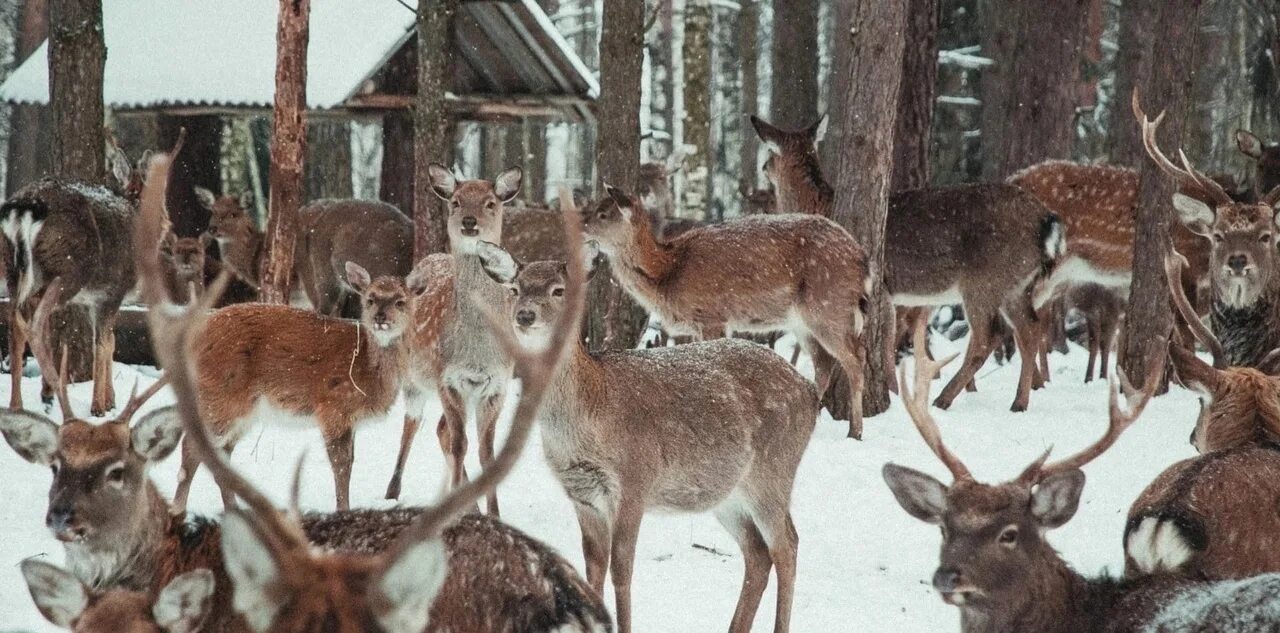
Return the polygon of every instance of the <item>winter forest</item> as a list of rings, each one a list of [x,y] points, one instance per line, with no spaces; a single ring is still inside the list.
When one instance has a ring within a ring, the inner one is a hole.
[[[1280,1],[1269,0],[0,0],[0,407],[0,631],[103,633],[439,633],[945,631],[968,633],[1248,633],[1280,630]]]

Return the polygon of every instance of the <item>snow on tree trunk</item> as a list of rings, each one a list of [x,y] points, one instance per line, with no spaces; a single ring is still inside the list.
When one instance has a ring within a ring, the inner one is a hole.
[[[50,104],[54,119],[53,158],[53,173],[64,178],[100,183],[105,182],[103,76],[106,54],[102,24],[102,0],[52,0],[49,9],[51,29],[49,51],[49,78]]]
[[[1152,334],[1168,332],[1172,323],[1163,259],[1169,248],[1169,232],[1174,216],[1170,208],[1174,185],[1148,158],[1135,165],[1140,171],[1140,194],[1136,217],[1132,282],[1119,361],[1132,382],[1140,385],[1154,364],[1157,370],[1163,367],[1164,347]],[[1194,75],[1197,31],[1201,1],[1167,2],[1160,0],[1128,0],[1132,2],[1153,2],[1151,32],[1146,53],[1150,60],[1150,76],[1139,84],[1143,86],[1140,93],[1145,111],[1152,117],[1164,109],[1167,113],[1156,141],[1167,151],[1183,146],[1188,114],[1193,106],[1189,87]],[[1131,95],[1117,94],[1117,101],[1127,101]],[[1121,49],[1136,43],[1121,41]]]
[[[448,111],[446,99],[450,78],[452,24],[459,7],[459,0],[420,1],[417,17],[418,48],[417,95],[413,116],[414,144],[413,214],[415,229],[414,258],[419,259],[431,253],[448,251],[446,219],[442,203],[430,190],[428,167],[432,161],[452,167],[454,143],[453,123]]]
[[[885,226],[893,165],[893,140],[903,68],[904,30],[907,25],[907,0],[839,0],[835,6],[835,33],[830,122],[826,142],[833,150],[834,219],[858,238],[867,252],[871,271],[883,271]],[[894,370],[885,355],[873,351],[884,349],[893,323],[893,310],[887,294],[878,277],[868,304],[868,319],[863,334],[866,351],[863,409],[867,417],[885,411],[889,405],[887,375]],[[847,378],[841,373],[823,401],[835,418],[849,416]]]
[[[709,0],[687,0],[685,11],[683,49],[682,53],[684,69],[684,141],[688,151],[683,170],[684,179],[683,202],[678,206],[682,215],[699,219],[707,219],[711,190],[711,137],[712,41],[711,36],[712,12]]]
[[[16,104],[11,106],[11,131],[6,170],[6,192],[10,193],[30,182],[51,171],[50,132],[52,125],[49,107],[45,105],[29,104]],[[47,37],[49,26],[48,0],[27,0],[23,2],[15,49],[15,67],[32,54]]]
[[[260,274],[260,299],[266,303],[286,304],[290,295],[297,230],[297,213],[301,204],[306,146],[306,56],[309,34],[310,0],[281,0],[277,29],[277,56],[271,149],[269,214],[266,235],[266,249]]]
[[[812,124],[817,118],[819,84],[818,77],[819,58],[818,31],[820,0],[773,0],[772,65],[772,88],[770,122],[785,128],[800,129]]]
[[[350,134],[350,127],[345,119],[336,118],[310,122],[307,126],[307,145],[309,152],[305,167],[305,183],[306,201],[321,198],[352,198],[352,158]]]

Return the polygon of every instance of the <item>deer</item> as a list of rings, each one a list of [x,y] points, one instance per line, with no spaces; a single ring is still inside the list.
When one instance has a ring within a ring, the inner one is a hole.
[[[386,511],[366,511],[368,518],[353,517],[352,523],[379,523],[378,552],[316,552],[296,519],[296,509],[285,515],[228,463],[201,415],[197,365],[190,356],[205,318],[202,309],[180,311],[165,303],[155,254],[139,254],[144,290],[154,306],[164,306],[149,313],[153,340],[157,341],[157,352],[170,373],[179,419],[204,463],[221,486],[234,490],[246,507],[229,510],[222,524],[221,550],[234,595],[233,608],[242,615],[247,631],[283,633],[324,630],[399,633],[462,631],[598,632],[611,630],[607,611],[570,565],[550,549],[488,515],[461,515],[509,474],[526,443],[541,402],[578,329],[582,311],[584,274],[581,264],[570,266],[569,305],[553,328],[548,348],[528,353],[499,324],[497,315],[485,317],[523,386],[508,438],[489,466],[474,479],[450,491],[439,503],[415,513],[409,524],[388,535]],[[580,259],[581,240],[571,214],[566,214],[566,229],[575,261]],[[152,164],[153,173],[167,168],[164,158]],[[143,222],[138,231],[156,231]]]
[[[205,283],[206,250],[207,238],[181,238],[170,230],[162,240],[161,251],[165,266],[165,278],[171,294],[178,302],[191,303],[203,291]]]
[[[637,537],[643,516],[647,511],[712,512],[742,548],[746,576],[729,631],[740,633],[749,631],[772,567],[777,569],[778,588],[775,632],[789,631],[798,541],[789,508],[795,473],[815,426],[820,406],[815,386],[770,349],[740,339],[722,339],[673,347],[589,354],[581,340],[572,342],[566,361],[555,374],[538,418],[546,457],[566,494],[572,499],[582,533],[588,583],[602,594],[607,569],[613,583],[619,632],[630,632],[632,571]],[[491,278],[511,289],[508,312],[509,326],[526,349],[543,349],[552,343],[547,337],[569,305],[566,296],[573,282],[566,261],[546,261],[523,264],[497,245],[482,242],[478,252]],[[585,262],[594,262],[597,252],[588,247]]]
[[[1238,129],[1235,134],[1238,150],[1255,162],[1255,173],[1253,179],[1253,193],[1259,197],[1280,186],[1280,143],[1274,142],[1265,143],[1258,137],[1248,130]]]
[[[1127,307],[1126,297],[1116,289],[1097,284],[1086,283],[1074,285],[1065,292],[1065,304],[1068,309],[1075,309],[1085,317],[1088,358],[1084,380],[1085,383],[1091,382],[1096,374],[1098,378],[1106,379],[1108,374],[1109,356],[1117,337],[1122,319]],[[1042,356],[1041,364],[1042,369],[1048,367]],[[1047,352],[1047,346],[1041,349]]]
[[[1178,573],[1210,579],[1237,579],[1280,570],[1280,558],[1267,535],[1280,531],[1280,518],[1271,508],[1280,491],[1280,417],[1280,382],[1273,374],[1278,353],[1272,353],[1265,370],[1228,366],[1220,343],[1198,318],[1177,280],[1185,261],[1176,251],[1165,256],[1165,268],[1176,313],[1213,357],[1213,364],[1205,363],[1186,345],[1170,345],[1169,356],[1179,382],[1201,398],[1201,411],[1190,438],[1200,455],[1174,463],[1153,480],[1131,505],[1124,535],[1126,576],[1133,577],[1161,573]]]
[[[492,180],[460,180],[442,164],[429,165],[431,192],[448,204],[448,231],[451,253],[432,254],[416,263],[412,275],[421,281],[413,292],[412,323],[409,334],[410,368],[405,389],[406,410],[401,446],[385,496],[391,500],[399,495],[404,468],[420,423],[427,393],[438,392],[444,413],[437,425],[437,436],[447,461],[451,486],[457,487],[466,479],[467,417],[475,417],[480,461],[483,467],[492,461],[497,420],[503,403],[510,374],[510,362],[484,324],[484,311],[501,309],[507,290],[490,280],[475,249],[481,241],[501,243],[505,206],[513,201],[520,191],[524,171],[514,166]],[[500,513],[496,491],[490,491],[485,508],[494,515]]]
[[[261,263],[265,250],[263,233],[257,227],[247,210],[253,207],[254,201],[252,192],[244,192],[237,197],[228,195],[216,196],[210,191],[201,187],[194,187],[197,198],[210,211],[210,221],[206,234],[218,245],[222,266],[233,273],[236,277],[256,290]]]
[[[909,416],[928,447],[953,476],[949,486],[927,474],[892,463],[885,464],[882,474],[897,503],[912,517],[943,528],[940,562],[931,583],[946,603],[959,607],[962,632],[1093,633],[1272,630],[1280,625],[1280,613],[1274,609],[1270,598],[1280,587],[1280,575],[1269,574],[1238,581],[1211,582],[1176,574],[1161,574],[1120,581],[1105,575],[1087,578],[1070,567],[1045,539],[1046,532],[1066,524],[1076,513],[1085,482],[1082,467],[1106,452],[1139,417],[1159,384],[1163,371],[1152,368],[1141,390],[1132,389],[1119,369],[1109,388],[1109,424],[1104,436],[1074,455],[1049,464],[1047,451],[1012,481],[995,485],[979,482],[945,444],[927,403],[929,384],[947,361],[937,362],[917,354],[913,384],[908,382],[905,367],[900,370],[900,386]],[[925,335],[922,321],[915,339],[923,346]],[[1120,390],[1126,392],[1124,406],[1119,401]]]
[[[1162,111],[1153,121],[1146,116],[1135,90],[1132,101],[1133,112],[1140,123],[1145,150],[1159,169],[1178,183],[1178,190],[1173,196],[1173,205],[1182,224],[1191,231],[1207,239],[1210,243],[1209,262],[1211,297],[1209,317],[1215,335],[1221,342],[1227,364],[1233,366],[1256,367],[1273,348],[1280,347],[1280,273],[1276,272],[1277,260],[1275,234],[1277,227],[1276,205],[1280,202],[1280,187],[1275,187],[1253,203],[1235,202],[1220,184],[1194,168],[1183,151],[1179,150],[1180,166],[1174,164],[1159,148],[1155,135],[1164,116]]]
[[[215,584],[213,572],[205,568],[178,575],[154,596],[145,592],[116,589],[103,592],[95,591],[70,572],[40,560],[27,559],[19,566],[38,610],[50,623],[75,633],[98,633],[109,631],[136,633],[196,633],[201,630],[209,614]]]
[[[1064,227],[1056,214],[1021,189],[1001,182],[898,191],[890,194],[886,230],[883,282],[896,307],[917,307],[961,303],[973,327],[962,368],[941,391],[934,405],[947,409],[985,362],[995,344],[990,324],[1007,323],[1012,327],[1022,361],[1017,392],[1010,409],[1023,412],[1029,403],[1031,389],[1044,385],[1035,362],[1039,328],[1033,296],[1056,268],[1065,246]],[[771,154],[765,172],[778,194],[778,210],[830,216],[834,194],[824,178],[815,150],[825,134],[827,117],[800,131],[782,130],[755,116],[750,120]],[[882,353],[893,359],[892,336]]]

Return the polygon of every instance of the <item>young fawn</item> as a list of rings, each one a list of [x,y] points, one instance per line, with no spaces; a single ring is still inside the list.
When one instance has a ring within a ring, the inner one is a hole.
[[[206,257],[204,238],[179,238],[174,232],[169,232],[161,243],[161,252],[165,267],[165,278],[169,291],[176,301],[187,303],[194,302],[204,288],[204,281]]]
[[[74,633],[196,633],[201,631],[210,610],[214,588],[214,574],[205,568],[178,575],[154,596],[146,592],[119,589],[102,592],[92,590],[70,572],[36,559],[28,559],[22,563],[21,570],[33,599],[41,613],[49,622]]]
[[[722,337],[729,332],[753,332],[792,331],[813,356],[819,393],[826,391],[837,363],[850,378],[850,437],[862,437],[861,411],[864,305],[869,283],[865,251],[846,230],[821,216],[796,214],[751,216],[688,231],[666,243],[654,236],[647,211],[639,200],[614,187],[606,186],[607,196],[582,213],[586,233],[612,262],[611,270],[622,287],[661,322],[670,335],[694,335],[704,340]]]
[[[475,416],[481,465],[487,465],[492,459],[497,419],[502,407],[510,374],[510,362],[484,323],[484,312],[502,309],[506,290],[488,278],[476,250],[478,243],[501,241],[505,208],[519,193],[523,172],[518,168],[507,169],[492,182],[481,180],[458,181],[446,167],[434,164],[429,167],[432,191],[448,204],[448,230],[451,254],[433,254],[415,264],[413,275],[420,280],[410,308],[414,325],[409,334],[410,364],[409,380],[406,386],[406,413],[399,455],[385,497],[398,498],[404,467],[422,418],[426,394],[438,392],[444,413],[437,426],[437,436],[448,463],[452,487],[466,479],[465,460],[467,449],[466,419]],[[497,492],[491,491],[487,500],[488,512],[498,514]]]
[[[487,318],[502,350],[512,356],[514,374],[523,383],[508,439],[490,465],[473,480],[454,489],[438,504],[425,510],[393,540],[377,540],[381,554],[314,553],[298,525],[284,515],[228,464],[202,421],[195,374],[188,353],[203,316],[198,308],[181,313],[168,306],[149,313],[158,354],[170,370],[181,420],[199,455],[221,485],[245,501],[246,510],[230,510],[224,523],[222,547],[235,593],[234,604],[252,631],[282,633],[310,631],[383,631],[387,633],[528,631],[532,632],[609,631],[608,616],[597,597],[561,558],[537,542],[487,516],[477,515],[454,521],[509,474],[530,433],[536,413],[570,342],[576,338],[583,305],[584,268],[577,264],[568,271],[574,285],[567,298],[570,306],[556,323],[549,347],[537,353],[524,352],[492,314]],[[154,254],[140,264],[147,293],[156,306],[163,302]],[[580,238],[568,213],[566,224],[574,257],[579,258]],[[369,521],[385,521],[384,513],[369,511]]]
[[[790,498],[797,467],[814,428],[820,406],[814,386],[786,361],[765,347],[733,338],[668,348],[588,354],[580,340],[571,345],[569,357],[554,377],[539,417],[545,455],[575,507],[581,527],[588,582],[602,593],[607,567],[614,585],[619,631],[631,631],[631,582],[637,535],[645,511],[711,512],[740,544],[746,567],[742,590],[729,631],[749,631],[772,567],[777,569],[778,591],[775,631],[788,631],[796,568],[797,537],[790,513]],[[538,262],[524,266],[496,245],[485,244],[478,250],[490,276],[511,289],[510,320],[517,338],[529,349],[545,349],[554,324],[561,319],[574,283],[564,262]]]

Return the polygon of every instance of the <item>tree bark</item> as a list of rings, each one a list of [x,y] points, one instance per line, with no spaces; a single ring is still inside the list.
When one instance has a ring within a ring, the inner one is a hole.
[[[412,216],[415,210],[414,189],[415,168],[414,161],[414,125],[412,114],[406,111],[393,111],[384,115],[382,136],[383,150],[380,172],[379,195],[380,199],[398,207],[407,215]]]
[[[600,52],[601,95],[597,105],[598,127],[607,131],[608,142],[597,143],[596,160],[601,181],[632,191],[637,187],[640,161],[640,102],[643,65],[645,9],[644,2],[606,2],[604,6]],[[648,316],[613,279],[605,265],[595,274],[589,290],[586,331],[589,347],[594,350],[634,348],[643,334]]]
[[[883,271],[885,227],[893,166],[893,141],[903,69],[904,36],[909,0],[839,0],[835,5],[836,38],[834,44],[831,101],[832,119],[825,142],[834,147],[833,182],[835,193],[833,219],[850,231],[866,249],[871,271]],[[873,352],[884,349],[893,326],[893,310],[887,293],[877,276],[868,304],[868,317],[863,336],[866,353],[863,412],[867,417],[887,410],[889,402],[886,376],[894,370],[884,354]],[[833,415],[848,416],[847,388],[841,388],[842,375],[824,401]]]
[[[772,94],[770,122],[783,128],[801,129],[810,125],[817,119],[818,95],[819,91],[818,72],[819,63],[818,30],[820,0],[773,0]]]
[[[452,54],[452,25],[459,6],[459,0],[435,0],[419,3],[417,16],[418,56],[416,107],[413,114],[414,132],[414,180],[413,213],[415,229],[414,260],[432,253],[448,251],[448,238],[445,215],[442,204],[430,190],[429,165],[434,161],[452,168],[454,149],[453,123],[447,109],[446,94],[449,88],[449,72]]]
[[[8,194],[51,171],[51,160],[49,132],[53,124],[48,106],[31,104],[13,104],[11,108],[11,127],[6,182]],[[48,36],[49,22],[48,0],[26,0],[23,4],[15,50],[15,66],[28,58]]]
[[[747,115],[758,114],[758,101],[759,73],[757,61],[758,50],[759,0],[744,0],[739,15],[738,38],[737,43],[741,66],[741,113],[740,122],[745,122]],[[757,135],[751,129],[741,129],[740,159],[741,175],[739,186],[740,193],[746,195],[758,188],[760,181],[760,171],[758,163],[759,145]]]
[[[260,275],[261,300],[266,303],[287,304],[290,295],[297,230],[297,213],[301,205],[306,147],[306,66],[309,29],[310,0],[280,0],[277,34],[277,59],[271,149],[269,214],[266,235],[266,250]]]
[[[53,155],[53,173],[60,177],[94,183],[105,183],[103,76],[106,54],[102,25],[102,0],[52,0],[49,7],[51,28],[49,53],[50,102],[54,122]]]
[[[912,45],[904,49],[902,75],[898,93],[898,105],[893,142],[893,167],[890,192],[928,186],[930,182],[930,156],[932,121],[936,93],[938,48],[937,33],[940,11],[939,0],[909,0],[909,6],[905,37]]]
[[[982,138],[984,175],[989,181],[1001,180],[1018,170],[1048,158],[1069,158],[1073,147],[1075,110],[1078,97],[1078,78],[1089,0],[1055,0],[1051,2],[1029,2],[1022,0],[987,0],[989,26],[983,46],[984,55],[995,60],[995,64],[984,69],[982,77]]]
[[[547,172],[547,150],[545,125],[534,120],[524,119],[521,126],[522,148],[521,164],[524,171],[524,194],[526,201],[534,205],[544,205],[547,200],[546,182]]]
[[[1157,336],[1170,330],[1172,319],[1162,261],[1169,248],[1168,243],[1173,214],[1169,208],[1174,190],[1172,182],[1148,159],[1137,165],[1140,172],[1140,196],[1136,211],[1133,274],[1123,340],[1119,361],[1133,384],[1141,384],[1151,369],[1163,370],[1165,349]],[[1151,2],[1153,21],[1147,53],[1150,60],[1150,76],[1142,85],[1140,96],[1146,112],[1152,117],[1162,110],[1167,113],[1160,130],[1159,145],[1165,148],[1181,147],[1191,106],[1191,88],[1195,74],[1196,41],[1202,0],[1167,2],[1160,0],[1127,0],[1136,3]],[[1127,102],[1131,96],[1117,94],[1117,102]],[[1121,41],[1121,49],[1136,43]]]
[[[180,237],[197,237],[208,229],[211,213],[195,196],[194,187],[199,186],[216,193],[222,191],[219,157],[222,144],[222,122],[220,117],[213,115],[181,117],[163,115],[158,118],[159,144],[156,150],[170,150],[174,145],[181,130],[186,129],[185,141],[175,160],[166,193],[166,209],[175,233]]]
[[[682,216],[707,219],[711,193],[711,154],[712,150],[711,127],[712,43],[711,34],[712,14],[709,0],[687,0],[685,11],[683,48],[682,52],[684,68],[684,141],[689,152],[684,161],[683,174],[683,200],[677,207]]]
[[[322,198],[351,198],[353,193],[352,180],[352,160],[350,128],[346,119],[325,119],[307,124],[307,145],[309,152],[305,166],[305,183],[306,201]]]
[[[1114,98],[1107,128],[1109,162],[1118,165],[1139,167],[1148,162],[1141,140],[1140,128],[1133,118],[1128,102],[1135,86],[1145,85],[1150,75],[1153,50],[1153,28],[1157,3],[1152,0],[1130,0],[1120,4],[1118,47],[1115,58]]]

